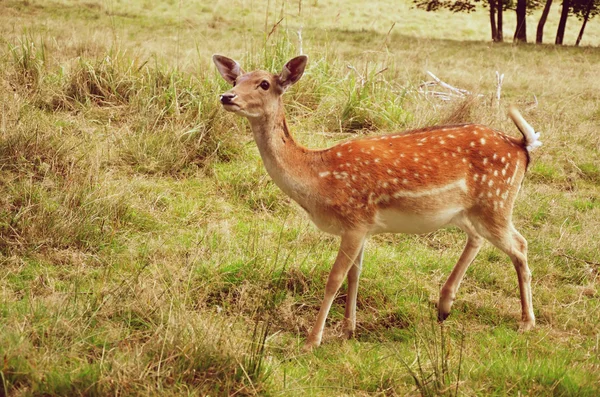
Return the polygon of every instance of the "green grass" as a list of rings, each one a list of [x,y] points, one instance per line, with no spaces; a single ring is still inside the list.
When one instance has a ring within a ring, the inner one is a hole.
[[[600,53],[596,47],[578,48],[488,43],[487,15],[483,9],[473,15],[431,14],[409,9],[410,3],[384,1],[356,3],[324,2],[206,3],[197,1],[30,1],[4,0],[0,8],[0,395],[315,395],[596,395],[600,392],[599,189],[598,110]],[[235,57],[246,67],[278,71],[285,61],[298,53],[300,44],[311,59],[304,78],[285,95],[288,122],[298,141],[310,147],[323,147],[346,139],[447,122],[478,122],[518,135],[504,110],[509,102],[519,105],[528,121],[541,132],[544,145],[535,153],[515,207],[514,222],[528,241],[537,329],[524,335],[517,332],[520,311],[516,276],[508,257],[486,244],[465,277],[451,316],[441,328],[434,320],[439,291],[460,253],[466,237],[454,228],[422,236],[378,235],[369,240],[359,289],[356,339],[340,340],[345,290],[336,298],[327,322],[322,347],[308,354],[300,348],[315,318],[339,241],[315,229],[302,211],[275,186],[266,173],[246,122],[221,110],[217,95],[228,88],[209,61],[213,52]],[[479,99],[445,103],[418,92],[428,70],[452,85],[484,95]],[[491,103],[496,70],[506,74],[500,109]],[[590,21],[582,44],[598,45],[598,23]],[[579,24],[570,19],[566,39],[573,41]],[[550,43],[556,23],[551,14],[545,38]],[[302,25],[302,42],[295,34]]]

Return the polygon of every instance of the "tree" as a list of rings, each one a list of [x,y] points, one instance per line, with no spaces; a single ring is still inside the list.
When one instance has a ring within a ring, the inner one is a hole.
[[[513,39],[513,41],[517,43],[520,42],[527,42],[526,24],[527,6],[527,0],[517,0],[516,15],[517,19],[517,23],[515,33]]]
[[[482,2],[484,7],[488,6],[490,8],[489,12],[492,40],[495,42],[503,42],[503,11],[506,7],[505,0],[419,0],[413,0],[416,7],[428,11],[436,11],[440,9],[447,9],[453,12],[465,12],[469,13],[475,11],[477,3]]]
[[[505,6],[503,0],[487,0],[489,1],[488,5],[490,9],[490,20],[492,35],[492,41],[497,42],[503,42],[503,11]]]
[[[600,0],[579,0],[573,2],[572,6],[573,14],[579,18],[577,19],[583,20],[575,45],[578,46],[582,39],[584,31],[588,21],[600,12]]]
[[[504,0],[497,0],[497,33],[496,40],[493,40],[499,42],[503,42],[503,12],[505,5],[503,1]]]
[[[542,14],[538,23],[536,34],[536,43],[541,44],[543,41],[543,31],[552,3],[553,0],[546,0],[546,1]]]
[[[563,45],[564,34],[566,27],[567,19],[570,11],[571,5],[571,0],[563,0],[562,5],[561,16],[560,18],[555,41],[555,44],[559,45]]]

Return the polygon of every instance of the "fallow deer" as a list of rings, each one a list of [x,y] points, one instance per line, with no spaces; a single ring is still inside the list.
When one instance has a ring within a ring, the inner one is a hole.
[[[263,70],[245,73],[237,62],[224,56],[214,55],[213,60],[222,77],[234,87],[219,96],[224,109],[248,119],[261,156],[267,171],[278,187],[300,205],[319,229],[341,237],[341,245],[326,284],[324,299],[305,346],[308,350],[320,344],[326,319],[335,296],[347,276],[348,284],[343,330],[348,338],[355,333],[357,292],[365,239],[370,235],[381,233],[427,233],[452,224],[467,233],[466,247],[441,290],[438,306],[438,318],[441,322],[448,316],[463,276],[480,249],[485,238],[509,256],[517,272],[522,310],[520,330],[530,330],[536,324],[532,305],[531,276],[527,261],[527,241],[515,228],[512,221],[513,206],[530,159],[530,151],[540,145],[539,136],[514,107],[509,110],[509,114],[523,136],[520,140],[485,126],[472,124],[430,127],[405,132],[346,141],[327,149],[311,150],[296,143],[286,123],[282,94],[303,76],[308,58],[303,55],[291,59],[277,76]]]

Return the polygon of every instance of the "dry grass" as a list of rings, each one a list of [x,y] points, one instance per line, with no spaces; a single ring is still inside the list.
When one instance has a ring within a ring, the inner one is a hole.
[[[92,2],[4,0],[0,6],[0,274],[0,395],[416,395],[429,392],[465,395],[597,395],[600,388],[599,320],[600,140],[599,131],[600,53],[597,49],[499,45],[471,40],[488,39],[483,11],[472,17],[425,14],[394,3],[403,12],[395,17],[387,0],[351,8],[332,2],[270,4],[181,2]],[[308,355],[298,349],[316,314],[338,241],[314,229],[301,211],[278,190],[266,175],[246,124],[221,110],[216,96],[226,88],[208,61],[215,51],[239,58],[248,69],[258,67],[276,70],[299,49],[295,30],[303,25],[303,49],[311,57],[306,76],[286,96],[289,122],[299,141],[314,148],[362,134],[377,134],[438,123],[480,122],[517,135],[503,108],[514,102],[542,135],[544,146],[535,154],[516,207],[515,222],[528,241],[538,328],[529,334],[517,334],[518,296],[516,277],[506,257],[486,245],[465,278],[444,335],[431,319],[439,289],[459,254],[465,237],[453,229],[422,236],[375,236],[369,243],[359,295],[357,341],[339,340],[344,296],[337,297],[327,326],[323,347]],[[453,85],[483,96],[447,103],[418,92],[427,70]],[[495,70],[506,74],[501,107],[494,104]],[[596,41],[598,25],[592,20],[584,40]],[[281,16],[286,17],[271,36],[265,37]],[[399,22],[388,36],[394,17]]]

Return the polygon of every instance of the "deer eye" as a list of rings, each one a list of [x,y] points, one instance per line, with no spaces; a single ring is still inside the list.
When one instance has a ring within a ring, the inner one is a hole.
[[[264,80],[260,83],[260,87],[264,90],[268,90],[270,87],[270,85],[268,81]]]

